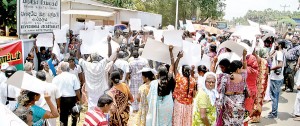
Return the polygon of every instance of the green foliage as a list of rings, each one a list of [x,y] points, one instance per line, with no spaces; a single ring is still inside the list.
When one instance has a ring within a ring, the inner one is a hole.
[[[179,0],[179,12],[178,16],[180,20],[196,18],[198,20],[202,20],[199,22],[203,22],[205,21],[209,18],[214,19],[218,19],[223,17],[224,16],[223,9],[224,11],[226,4],[225,6],[224,0]],[[143,11],[161,14],[163,19],[163,24],[164,26],[175,23],[176,9],[176,0],[99,0],[99,1],[115,6],[129,9],[133,9]]]
[[[17,8],[17,0],[2,0],[0,6],[0,25],[1,27],[8,26],[10,28],[16,28],[17,22],[16,14]]]
[[[284,21],[287,21],[292,23],[294,22],[291,22],[291,18],[300,18],[300,12],[296,12],[284,11],[273,10],[269,8],[270,9],[266,9],[263,11],[249,10],[244,17],[235,18],[230,22],[237,24],[237,23],[241,24],[245,24],[247,22],[247,18],[248,19],[255,22],[262,24],[266,24],[271,21],[278,21],[276,22],[280,23],[279,21],[284,19]]]

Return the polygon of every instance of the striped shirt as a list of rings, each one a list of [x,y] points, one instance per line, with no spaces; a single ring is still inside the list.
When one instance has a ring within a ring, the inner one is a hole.
[[[102,111],[102,110],[97,107],[95,107],[95,109],[86,113],[86,114],[83,126],[108,126],[108,122],[105,115]]]

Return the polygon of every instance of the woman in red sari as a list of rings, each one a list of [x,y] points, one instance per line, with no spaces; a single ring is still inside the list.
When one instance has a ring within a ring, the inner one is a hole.
[[[257,87],[257,83],[258,69],[258,65],[256,57],[253,55],[249,55],[246,57],[247,65],[247,71],[248,75],[246,80],[248,88],[250,93],[250,97],[246,98],[245,101],[245,109],[249,112],[250,116],[250,118],[253,112],[254,106],[254,102],[257,97],[257,91],[258,93]],[[247,125],[246,122],[245,125]]]
[[[254,104],[254,109],[252,113],[250,122],[252,123],[256,123],[260,122],[260,117],[261,117],[263,101],[265,94],[267,86],[268,78],[269,69],[268,68],[268,63],[266,59],[260,57],[266,57],[267,52],[262,49],[262,50],[259,51],[259,57],[255,52],[254,55],[257,59],[259,69],[258,70],[257,87],[258,91],[257,93],[257,97]]]

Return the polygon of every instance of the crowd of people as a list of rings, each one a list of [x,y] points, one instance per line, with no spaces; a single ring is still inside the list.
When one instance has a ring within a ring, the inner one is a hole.
[[[201,45],[202,53],[198,54],[210,56],[210,63],[197,66],[181,65],[180,61],[185,54],[184,50],[173,56],[174,46],[169,45],[170,64],[163,63],[146,59],[141,56],[148,39],[154,39],[154,31],[124,31],[117,29],[113,36],[108,36],[106,42],[108,47],[99,47],[99,49],[108,48],[108,56],[102,56],[96,53],[82,55],[80,49],[82,43],[79,38],[70,31],[68,35],[68,42],[60,45],[60,55],[52,53],[52,48],[39,47],[35,44],[25,60],[24,71],[40,80],[45,81],[46,93],[40,94],[29,90],[19,89],[11,85],[5,84],[7,80],[18,70],[7,63],[1,63],[0,84],[1,103],[7,106],[21,119],[28,125],[38,126],[47,125],[53,126],[58,124],[55,119],[59,117],[60,125],[68,126],[68,118],[72,117],[72,126],[76,126],[83,104],[88,106],[83,125],[87,126],[126,126],[131,115],[135,114],[136,121],[129,125],[144,126],[208,126],[212,125],[223,126],[241,126],[260,122],[264,101],[272,101],[272,108],[267,118],[278,118],[278,102],[281,90],[288,92],[298,91],[294,108],[290,110],[294,115],[296,121],[300,121],[300,77],[296,76],[300,63],[300,45],[299,36],[290,29],[283,35],[261,31],[261,34],[256,36],[256,42],[240,38],[239,36],[230,36],[230,32],[225,31],[218,35],[202,30],[196,32],[202,36],[195,40],[195,33],[186,32],[181,36],[183,40],[190,38],[194,40],[193,42]],[[251,52],[245,48],[241,57],[236,58],[237,53],[228,48],[217,50],[224,41],[230,41],[256,48]],[[118,43],[120,47],[116,52],[112,52],[111,41]],[[38,68],[34,68],[35,64],[34,58],[37,58]],[[160,42],[164,42],[163,36]]]

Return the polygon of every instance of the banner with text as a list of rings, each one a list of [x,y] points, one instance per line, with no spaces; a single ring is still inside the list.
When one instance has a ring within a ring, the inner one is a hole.
[[[6,62],[10,64],[8,65],[12,65],[14,66],[19,70],[23,70],[23,57],[22,40],[11,43],[0,45],[0,64],[4,63]]]
[[[55,29],[60,29],[61,17],[61,0],[19,0],[18,7],[19,5],[18,14],[18,29],[19,34],[24,34],[43,33],[47,33],[51,32]]]

